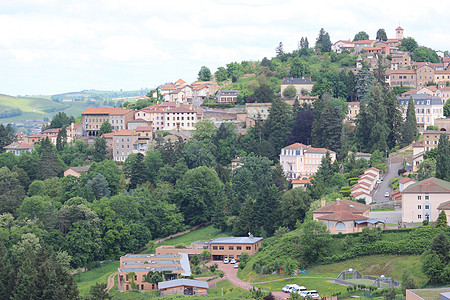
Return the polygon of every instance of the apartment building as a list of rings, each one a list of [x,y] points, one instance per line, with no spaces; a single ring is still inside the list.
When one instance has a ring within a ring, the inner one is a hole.
[[[220,103],[236,103],[238,94],[239,94],[237,90],[219,90],[216,95],[217,102]]]
[[[164,280],[172,280],[180,278],[180,276],[190,276],[191,272],[188,255],[184,253],[178,253],[180,254],[166,255],[142,254],[130,254],[120,257],[120,267],[118,268],[119,286],[119,291],[129,291],[134,289],[134,285],[136,290],[151,290],[159,288],[156,284],[145,281],[149,272],[163,272]]]
[[[138,139],[138,135],[131,131],[126,129],[124,129],[117,132],[111,133],[112,137],[113,159],[115,161],[119,161],[124,162],[128,156],[133,152],[134,145]]]
[[[411,66],[411,59],[408,53],[399,52],[391,54],[392,58],[390,62],[390,69],[393,70],[402,70],[407,68]]]
[[[434,120],[443,117],[443,109],[444,103],[441,98],[429,95],[430,94],[412,94],[408,97],[404,96],[397,97],[398,100],[401,107],[403,118],[406,118],[406,114],[409,101],[410,97],[412,97],[414,102],[416,113],[418,131],[422,134],[428,125],[434,125]]]
[[[194,110],[190,104],[181,104],[177,102],[163,102],[163,103],[150,106],[142,109],[135,113],[135,117],[148,121],[151,121],[154,130],[174,130],[178,129],[183,130],[195,130],[194,124],[203,118],[203,109]]]
[[[400,86],[405,86],[416,87],[416,71],[414,70],[387,70],[386,73],[386,81],[391,87]]]
[[[134,119],[134,112],[132,109],[114,108],[88,108],[81,114],[81,118],[83,129],[83,136],[97,136],[102,124],[107,121],[111,124],[113,131],[117,131],[122,130],[127,128],[127,123]]]
[[[284,172],[289,180],[300,179],[307,178],[315,174],[320,167],[322,159],[329,151],[332,163],[336,158],[336,152],[323,148],[315,148],[309,145],[305,145],[300,143],[295,143],[281,149],[280,162]]]

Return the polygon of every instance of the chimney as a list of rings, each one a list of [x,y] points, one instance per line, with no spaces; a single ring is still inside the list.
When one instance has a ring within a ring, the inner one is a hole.
[[[336,200],[336,204],[339,205],[340,205],[340,198],[337,198]]]
[[[326,201],[323,197],[321,200],[321,207],[324,207],[326,205]]]

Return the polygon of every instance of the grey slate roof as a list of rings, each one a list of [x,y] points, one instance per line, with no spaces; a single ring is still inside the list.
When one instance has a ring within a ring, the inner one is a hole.
[[[410,97],[412,97],[414,102],[415,107],[416,106],[423,105],[428,105],[426,100],[430,100],[429,105],[443,105],[443,100],[439,97],[433,96],[426,94],[411,94],[411,95],[404,97],[397,97],[398,102],[399,101],[400,105],[405,106],[406,106],[407,108]]]
[[[287,78],[283,80],[282,85],[297,84],[313,84],[313,82],[308,78]]]
[[[262,237],[219,237],[221,238],[217,238],[210,241],[211,244],[217,243],[234,244],[253,244],[263,239]]]
[[[160,282],[158,284],[158,289],[163,289],[180,286],[188,286],[204,288],[209,288],[208,283],[209,282],[190,279],[177,279],[173,280]]]

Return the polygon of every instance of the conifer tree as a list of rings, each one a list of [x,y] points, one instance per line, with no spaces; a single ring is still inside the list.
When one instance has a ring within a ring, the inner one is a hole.
[[[106,149],[106,141],[104,138],[100,137],[98,137],[95,142],[94,145],[93,153],[92,158],[95,162],[100,162],[106,159],[107,150]]]
[[[440,135],[436,160],[436,177],[447,181],[450,181],[450,150],[449,139],[446,133]]]
[[[52,145],[51,141],[47,138],[41,141],[40,148],[40,153],[41,155],[39,163],[40,168],[38,173],[38,177],[43,180],[54,177],[58,176],[59,173],[62,172],[62,168],[59,164],[59,161],[57,155],[54,150],[53,143]]]
[[[406,119],[402,126],[402,131],[401,129],[402,135],[401,139],[402,141],[402,146],[406,146],[410,144],[416,139],[418,134],[417,129],[417,122],[416,118],[414,101],[413,100],[411,96],[408,103],[408,104],[406,116]]]
[[[270,110],[268,119],[264,122],[264,131],[266,139],[272,144],[278,154],[282,147],[284,147],[290,130],[292,126],[293,121],[292,112],[290,106],[284,102],[278,97],[273,100]]]
[[[446,227],[447,225],[447,219],[446,214],[444,210],[442,210],[438,216],[437,220],[436,221],[436,225],[434,226],[439,227]]]
[[[58,133],[56,143],[56,147],[58,151],[62,151],[65,147],[67,142],[67,134],[66,127],[63,127]]]

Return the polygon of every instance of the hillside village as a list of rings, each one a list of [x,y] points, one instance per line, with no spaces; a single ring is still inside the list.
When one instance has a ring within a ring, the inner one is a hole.
[[[133,290],[168,298],[176,294],[207,296],[219,292],[215,284],[223,277],[235,286],[227,290],[236,298],[269,299],[302,298],[332,300],[354,297],[359,290],[371,297],[427,299],[418,288],[427,285],[442,288],[440,299],[449,299],[450,265],[450,59],[449,54],[419,46],[412,38],[404,37],[404,29],[399,26],[390,40],[383,29],[377,39],[339,40],[332,44],[327,33],[321,31],[313,49],[303,37],[298,50],[285,54],[281,43],[274,58],[253,62],[231,63],[212,74],[202,67],[198,80],[190,84],[181,79],[160,86],[133,102],[125,102],[119,107],[90,107],[72,118],[61,111],[36,134],[15,133],[10,125],[0,125],[1,166],[0,229],[5,238],[0,239],[0,255],[26,255],[16,249],[34,249],[33,259],[54,257],[44,244],[59,250],[66,259],[65,269],[96,269],[104,260],[119,261],[104,288],[116,299],[123,299],[119,294],[135,295]],[[404,275],[365,274],[346,268],[334,280],[308,285],[308,289],[289,285],[289,278],[299,284],[309,269],[376,255],[407,256],[420,266],[420,271],[404,265]],[[164,244],[166,236],[175,239],[202,231],[203,227],[216,229],[222,236],[207,236],[178,245]],[[10,269],[17,262],[5,260],[0,265],[0,275],[12,279]],[[71,274],[65,289],[79,295]],[[0,283],[0,298],[10,295]],[[286,284],[287,292],[283,290],[272,279]]]

